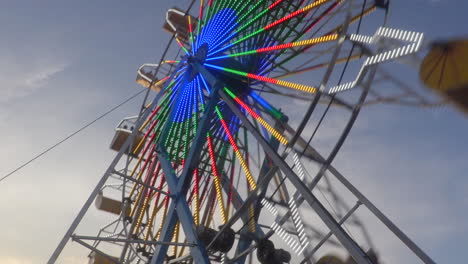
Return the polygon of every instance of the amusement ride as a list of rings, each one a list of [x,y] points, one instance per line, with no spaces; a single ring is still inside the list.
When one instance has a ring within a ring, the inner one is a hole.
[[[334,161],[359,114],[366,106],[380,103],[434,107],[450,101],[465,111],[468,107],[467,77],[455,77],[457,65],[468,62],[467,42],[460,40],[438,43],[425,41],[423,33],[393,28],[386,23],[391,5],[389,0],[202,0],[190,2],[187,8],[169,8],[162,28],[171,35],[160,61],[142,65],[137,71],[137,82],[148,89],[138,115],[124,118],[117,126],[111,147],[117,154],[49,259],[49,263],[55,263],[64,247],[72,241],[89,249],[89,263],[317,263],[321,264],[386,263],[378,255],[386,250],[377,244],[356,211],[365,210],[398,239],[422,264],[435,262],[334,166]],[[422,81],[443,96],[433,99],[409,87],[381,65],[392,64],[422,65],[419,70]],[[102,213],[112,217],[112,221],[96,228],[95,234],[77,234],[77,227],[93,203]],[[428,50],[428,54],[421,62],[417,54]]]

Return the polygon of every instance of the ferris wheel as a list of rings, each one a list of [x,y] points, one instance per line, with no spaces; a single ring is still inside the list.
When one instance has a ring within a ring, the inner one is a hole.
[[[110,147],[118,153],[48,262],[54,263],[67,243],[72,240],[91,250],[89,263],[334,263],[382,263],[378,253],[386,250],[374,244],[372,237],[355,213],[358,209],[370,212],[424,263],[435,263],[354,186],[333,164],[362,107],[378,102],[392,102],[423,105],[436,105],[408,90],[398,97],[380,94],[374,87],[376,83],[395,80],[391,75],[377,69],[379,65],[417,53],[424,41],[421,33],[390,28],[386,24],[389,0],[278,0],[274,1],[202,0],[192,2],[185,11],[175,8],[168,9],[164,29],[173,35],[158,63],[144,64],[138,69],[137,82],[149,89],[139,116],[125,118],[118,126]],[[94,201],[97,208],[115,216],[112,221],[102,226],[97,235],[76,235],[76,228]]]

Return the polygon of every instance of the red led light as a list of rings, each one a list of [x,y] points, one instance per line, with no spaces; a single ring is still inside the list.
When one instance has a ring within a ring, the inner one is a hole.
[[[260,116],[256,113],[249,107],[237,97],[233,99],[239,104],[247,111],[248,111],[249,114],[256,119],[260,118],[258,117]]]
[[[158,177],[160,169],[160,163],[158,163],[157,166],[157,168],[155,172],[152,177],[150,186],[154,186],[155,183]],[[153,191],[154,190],[150,189],[147,194],[147,197],[150,197],[152,194]]]
[[[271,4],[268,8],[270,10],[276,6],[284,0],[279,0]]]
[[[264,52],[272,51],[275,50],[288,48],[293,47],[293,43],[286,43],[288,44],[283,44],[275,46],[268,47],[262,48],[256,50],[257,53]]]
[[[224,129],[226,134],[227,134],[229,140],[234,150],[234,151],[238,151],[238,148],[228,128],[228,127],[225,122],[224,119],[220,119],[220,121]]]
[[[199,192],[199,178],[198,169],[197,167],[194,171],[194,178],[195,184],[194,188],[195,194],[197,194],[198,196]]]
[[[215,157],[213,149],[211,137],[208,136],[207,139],[208,146],[209,150],[209,154],[212,165],[212,169],[214,176],[218,178],[219,176],[217,170]]]
[[[339,5],[340,1],[337,1],[331,6],[318,18],[305,30],[306,34],[308,32],[318,23],[327,15],[334,9]]]
[[[160,183],[157,189],[160,190],[162,190],[162,188],[165,182],[165,178],[163,174],[162,173]],[[158,205],[161,193],[162,192],[157,192],[156,195],[155,202],[155,206],[157,206]]]
[[[272,23],[264,27],[264,30],[266,30],[277,25],[282,23],[294,17],[295,16],[304,12],[302,9],[300,9]]]
[[[191,20],[189,15],[188,21],[189,19],[188,27],[189,25],[189,33],[193,33],[192,25]]]
[[[266,82],[273,83],[271,84],[276,84],[277,82],[277,80],[275,79],[262,76],[256,75],[249,73],[247,73],[247,77],[250,78],[260,80]]]

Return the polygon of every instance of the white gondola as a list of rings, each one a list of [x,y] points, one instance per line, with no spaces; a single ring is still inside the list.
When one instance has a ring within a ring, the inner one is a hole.
[[[185,13],[177,8],[172,8],[167,11],[166,16],[166,21],[164,25],[163,24],[163,29],[172,34],[176,35],[178,39],[188,44],[189,37],[189,33],[188,29],[189,27],[188,23],[188,19],[185,15]],[[192,28],[196,28],[196,18],[190,16],[192,22]]]
[[[379,264],[379,259],[377,254],[371,247],[366,253],[369,259],[375,264]],[[356,264],[356,262],[350,255],[347,260],[346,259],[345,264]]]
[[[133,117],[129,117],[122,120],[118,125],[115,130],[116,132],[112,140],[110,148],[116,151],[120,151],[121,148],[124,144],[127,139],[131,134],[135,128],[135,124],[137,119],[137,115]],[[125,153],[129,154],[129,149],[131,149],[130,154],[137,157],[142,148],[141,147],[137,149],[138,144],[142,140],[143,136],[141,132],[138,132],[136,136],[133,141],[132,147],[126,150]]]
[[[118,263],[119,259],[120,258],[114,257],[111,258],[115,260],[115,261],[110,260],[110,259],[99,254],[93,251],[93,252],[90,253],[89,258],[88,264],[113,264]]]
[[[153,76],[152,70],[157,67],[158,67],[158,64],[144,64],[138,68],[136,82],[146,88],[150,88],[158,93],[161,89],[161,85],[163,85],[162,83],[158,83],[159,81],[160,80]]]
[[[336,255],[327,255],[322,257],[315,263],[318,264],[344,264],[343,260],[339,257]]]
[[[95,206],[100,210],[114,214],[119,215],[122,213],[122,209],[124,208],[124,203],[121,201],[112,199],[104,196],[102,192],[100,192],[96,197],[95,202]],[[131,210],[131,206],[127,206],[125,212],[126,216],[130,215]]]

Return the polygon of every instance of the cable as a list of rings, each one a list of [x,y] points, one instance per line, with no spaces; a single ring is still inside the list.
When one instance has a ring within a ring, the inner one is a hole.
[[[1,182],[9,177],[26,166],[47,153],[61,144],[74,136],[90,126],[101,119],[109,114],[136,97],[146,90],[148,88],[143,88],[143,89],[109,110],[84,126],[80,128],[66,137],[56,143],[31,159],[7,174],[0,178],[0,182]]]

